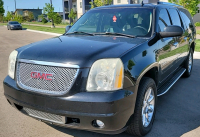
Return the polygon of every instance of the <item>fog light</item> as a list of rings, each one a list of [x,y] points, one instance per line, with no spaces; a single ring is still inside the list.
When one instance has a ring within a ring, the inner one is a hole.
[[[102,121],[98,120],[94,120],[92,123],[94,127],[101,128],[103,128],[105,125]]]

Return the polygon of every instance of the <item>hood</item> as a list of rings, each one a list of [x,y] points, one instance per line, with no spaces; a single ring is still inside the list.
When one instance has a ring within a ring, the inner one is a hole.
[[[61,63],[65,63],[73,65],[80,65],[78,66],[82,68],[85,67],[91,67],[91,66],[96,60],[104,58],[118,58],[122,54],[128,50],[143,42],[147,40],[148,39],[132,38],[123,37],[103,36],[96,36],[74,35],[69,36],[71,35],[63,36],[57,37],[39,42],[34,43],[20,48],[18,49],[19,55],[18,54],[18,59],[22,59],[33,60],[51,62]]]

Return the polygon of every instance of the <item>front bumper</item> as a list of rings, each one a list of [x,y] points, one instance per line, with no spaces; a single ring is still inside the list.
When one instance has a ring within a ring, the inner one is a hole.
[[[10,27],[11,31],[12,30],[22,29],[22,26],[16,27],[15,25],[14,27]]]
[[[19,88],[14,80],[7,76],[4,81],[4,94],[7,99],[12,106],[16,108],[20,111],[25,114],[46,122],[60,126],[79,129],[92,131],[101,133],[110,134],[117,134],[123,132],[126,128],[129,120],[134,111],[134,106],[135,101],[133,92],[128,89],[124,90],[120,90],[113,92],[97,92],[93,93],[83,92],[77,93],[73,95],[65,97],[57,97],[45,95],[38,94],[31,92],[25,91]],[[38,111],[61,116],[64,118],[63,123],[53,122],[47,119],[44,119],[39,117],[35,117],[24,112],[23,108],[29,108]],[[105,124],[104,128],[99,128],[94,126],[93,123],[94,120],[101,120]],[[66,120],[70,118],[72,120],[71,122]],[[73,118],[76,119],[74,122]],[[78,119],[78,123],[76,120]]]

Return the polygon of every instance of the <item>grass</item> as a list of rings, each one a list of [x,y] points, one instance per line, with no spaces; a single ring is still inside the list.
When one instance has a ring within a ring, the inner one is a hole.
[[[200,39],[196,40],[196,42],[195,51],[200,52]]]
[[[25,22],[23,23],[30,24],[34,24],[43,25],[47,25],[51,26],[53,24],[51,22],[46,22],[48,23],[44,24],[41,22]],[[65,27],[70,24],[67,23],[65,24],[54,24],[56,26],[60,26]]]
[[[7,25],[7,23],[0,23],[0,26]]]
[[[23,25],[22,24],[23,28],[27,28],[28,29],[41,31],[48,32],[56,33],[63,34],[65,33],[65,29],[63,28],[55,28],[47,27],[35,26],[27,25]]]
[[[200,35],[200,30],[198,30],[200,29],[196,30],[196,33]]]

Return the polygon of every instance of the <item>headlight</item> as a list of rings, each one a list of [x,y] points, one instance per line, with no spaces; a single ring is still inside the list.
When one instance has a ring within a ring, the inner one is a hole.
[[[9,25],[12,27],[14,27],[14,25]]]
[[[121,89],[123,88],[124,70],[123,64],[121,60],[121,59],[116,58],[118,59],[105,59],[97,60],[92,66],[89,75],[87,83],[87,91],[109,91]]]
[[[14,51],[12,51],[9,57],[8,66],[8,74],[13,80],[14,78],[15,68],[16,60],[18,53],[15,49]]]

